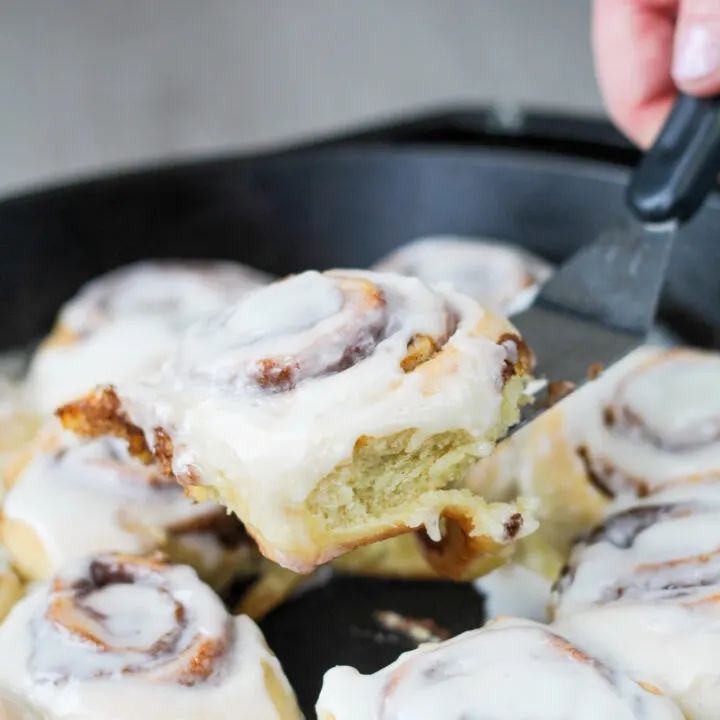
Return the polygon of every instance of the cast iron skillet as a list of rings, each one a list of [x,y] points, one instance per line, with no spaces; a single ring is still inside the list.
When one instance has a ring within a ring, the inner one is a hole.
[[[357,134],[267,155],[168,166],[53,188],[0,202],[0,346],[10,347],[32,342],[47,331],[58,308],[84,282],[109,269],[142,258],[174,256],[232,258],[280,275],[308,268],[365,266],[396,246],[420,235],[447,233],[494,236],[519,243],[554,261],[561,261],[620,214],[626,165],[637,155],[604,124],[528,114],[509,131],[498,126],[490,112],[480,111],[433,114],[404,124],[386,124]],[[483,618],[482,599],[469,586],[438,582],[411,582],[337,578],[286,604],[267,618],[262,627],[295,687],[307,717],[311,717],[324,670],[336,663],[351,664],[366,672],[379,668],[413,645],[407,638],[381,629],[372,618],[375,610],[392,610],[414,617],[430,617],[453,633],[478,626]],[[720,202],[716,196],[679,237],[662,306],[663,320],[690,344],[717,346],[720,323],[720,241]]]

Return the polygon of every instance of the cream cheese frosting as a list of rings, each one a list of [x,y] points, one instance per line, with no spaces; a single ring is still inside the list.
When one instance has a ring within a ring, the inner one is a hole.
[[[640,686],[612,663],[604,664],[585,654],[553,631],[532,621],[504,618],[479,630],[467,632],[443,643],[426,645],[400,656],[395,663],[371,675],[362,675],[350,667],[336,667],[326,673],[316,711],[320,720],[466,720],[505,720],[512,717],[533,720],[659,720],[682,719],[682,714],[668,699]]]
[[[477,440],[477,455],[488,454],[493,444],[487,435],[497,426],[502,404],[503,370],[508,351],[480,332],[485,313],[474,301],[448,290],[432,290],[415,279],[355,271],[331,273],[306,272],[255,294],[187,334],[158,386],[125,385],[117,390],[130,416],[150,433],[156,425],[172,427],[176,450],[174,471],[181,476],[192,468],[204,473],[245,477],[250,488],[262,489],[269,501],[304,501],[318,480],[351,454],[356,440],[363,436],[381,437],[414,427],[425,437],[448,430],[467,429]],[[400,365],[413,336],[443,337],[448,334],[446,306],[456,313],[459,323],[445,345],[452,357],[438,372],[406,373]],[[370,308],[359,326],[335,281],[344,278],[370,281],[385,292],[386,307]],[[266,358],[284,357],[301,366],[299,378],[288,392],[268,392],[254,379]],[[349,342],[363,360],[337,373],[330,368],[342,363]],[[382,336],[373,348],[373,324]],[[215,467],[200,457],[220,460]]]
[[[99,383],[121,381],[156,370],[167,354],[173,350],[181,333],[194,322],[212,315],[250,291],[268,283],[271,278],[263,273],[235,263],[214,261],[158,261],[141,262],[114,270],[88,283],[60,311],[55,332],[36,354],[30,368],[29,385],[34,404],[41,413],[51,413],[61,404],[77,397]]]
[[[518,418],[527,351],[511,325],[470,299],[449,289],[431,288],[415,278],[359,271],[307,272],[275,283],[244,298],[220,314],[190,328],[156,382],[119,384],[90,397],[84,408],[118,402],[121,420],[141,429],[148,445],[162,461],[171,447],[172,472],[180,481],[193,487],[223,487],[219,498],[237,512],[263,548],[287,546],[291,530],[293,547],[314,556],[297,561],[280,550],[271,557],[301,572],[328,560],[365,539],[349,534],[320,544],[300,515],[320,482],[348,462],[369,442],[405,435],[404,457],[446,434],[461,437],[462,451],[451,448],[433,460],[432,472],[450,483],[449,468],[489,453],[497,439]],[[448,503],[457,508],[472,497],[459,491],[441,497],[438,486],[418,485],[415,495],[427,490],[426,501],[395,508],[391,519],[382,518],[364,532],[370,539],[425,526],[433,539],[439,539],[439,516]],[[524,524],[519,504],[482,507],[482,530],[501,545],[534,529],[531,519]],[[82,401],[59,410],[65,422],[84,410]],[[345,499],[336,497],[334,504],[353,500],[348,486]]]
[[[167,533],[186,528],[211,529],[210,522],[224,513],[214,502],[196,503],[185,496],[177,484],[159,475],[157,470],[129,457],[123,442],[113,438],[101,438],[84,444],[68,433],[62,437],[59,448],[36,453],[20,474],[8,493],[3,511],[7,540],[16,556],[17,565],[33,578],[44,575],[35,565],[41,565],[46,572],[53,572],[66,563],[93,552],[115,551],[137,553],[164,547]],[[32,531],[42,545],[43,558],[23,558],[30,550],[20,535],[18,548],[11,543],[7,527],[13,523],[21,523]],[[220,557],[213,558],[212,552],[221,553],[217,537],[190,532],[185,539],[202,554],[209,568],[223,561]]]
[[[59,720],[126,720],[139,717],[180,720],[236,718],[239,710],[256,720],[299,720],[300,714],[277,659],[270,653],[258,628],[246,617],[231,618],[217,596],[188,568],[112,554],[80,560],[65,567],[50,583],[39,586],[18,604],[0,629],[0,684]]]
[[[518,246],[490,239],[446,236],[437,236],[418,239],[402,246],[375,264],[372,269],[382,272],[393,272],[418,278],[431,285],[447,283],[457,291],[467,295],[505,315],[517,314],[531,305],[540,287],[552,274],[552,265]]]

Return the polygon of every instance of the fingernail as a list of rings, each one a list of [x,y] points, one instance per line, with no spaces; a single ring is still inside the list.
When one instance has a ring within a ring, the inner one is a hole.
[[[673,78],[678,81],[699,80],[714,74],[720,70],[720,33],[705,26],[691,26],[681,34],[676,44],[673,61]]]

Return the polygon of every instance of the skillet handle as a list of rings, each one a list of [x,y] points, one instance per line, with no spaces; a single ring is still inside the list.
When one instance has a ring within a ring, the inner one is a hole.
[[[670,114],[655,143],[646,153],[634,171],[627,192],[627,202],[634,215],[644,223],[682,222],[690,219],[701,206],[715,185],[720,169],[720,96],[701,98],[681,94],[674,104]]]

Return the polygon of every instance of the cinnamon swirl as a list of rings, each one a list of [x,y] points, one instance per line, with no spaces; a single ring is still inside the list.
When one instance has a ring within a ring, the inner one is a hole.
[[[154,369],[175,346],[180,334],[193,322],[210,316],[250,291],[271,281],[269,276],[241,265],[227,262],[157,260],[142,262],[116,269],[88,283],[61,310],[52,333],[35,355],[30,369],[29,382],[33,403],[42,414],[50,414],[62,403],[71,400],[102,382],[119,382]]]
[[[300,720],[300,713],[278,661],[268,649],[258,628],[247,617],[229,617],[219,598],[187,566],[171,566],[155,560],[118,554],[95,556],[73,562],[17,604],[0,629],[0,683],[55,718],[122,720],[133,718],[237,718],[239,711],[256,720]]]
[[[69,561],[92,553],[110,551],[137,553],[161,550],[174,560],[193,565],[208,582],[220,590],[240,574],[252,574],[258,570],[258,553],[239,522],[214,503],[196,503],[185,497],[177,484],[158,473],[156,467],[144,465],[128,456],[123,443],[113,438],[103,438],[81,445],[72,436],[61,439],[55,436],[55,446],[36,453],[22,468],[7,495],[1,525],[3,538],[17,568],[29,580],[45,579]]]
[[[547,578],[553,578],[563,564],[575,536],[599,522],[613,497],[641,497],[660,487],[692,477],[720,476],[720,398],[712,389],[720,382],[720,354],[688,349],[641,348],[512,437],[489,458],[481,462],[469,472],[462,484],[492,500],[508,500],[518,495],[537,498],[541,530],[517,548],[521,554],[529,547],[522,561]]]
[[[691,598],[696,601],[720,593],[720,481],[696,483],[656,493],[645,501],[611,514],[576,544],[568,562],[555,585],[553,603],[556,617],[564,617],[595,606],[621,601],[639,600],[653,602]]]
[[[720,717],[720,522],[720,480],[677,483],[657,492],[629,507],[620,507],[575,546],[569,562],[556,584],[553,598],[557,628],[582,647],[602,658],[617,657],[633,675],[655,684],[678,703],[690,719]]]
[[[326,673],[317,708],[319,720],[437,720],[524,718],[530,720],[641,720],[683,720],[680,711],[653,687],[637,683],[611,663],[601,663],[546,627],[532,621],[504,618],[479,630],[471,631],[439,644],[429,644],[402,655],[395,663],[372,675],[363,676],[350,667],[337,667]]]
[[[393,272],[418,278],[429,284],[448,283],[457,291],[474,298],[483,305],[491,308],[504,315],[517,314],[531,305],[540,287],[552,274],[552,266],[543,260],[518,246],[493,240],[447,236],[439,236],[415,240],[403,246],[375,264],[374,269],[381,272]]]
[[[115,434],[127,438],[132,452],[146,459],[154,457],[199,499],[215,497],[238,514],[266,556],[291,569],[304,573],[352,548],[424,527],[439,541],[441,519],[460,525],[474,552],[502,558],[509,543],[535,529],[524,504],[489,504],[466,490],[443,489],[480,456],[488,454],[495,443],[518,418],[531,356],[510,324],[451,290],[432,289],[413,278],[357,271],[334,271],[325,273],[309,272],[272,284],[190,331],[156,383],[130,383],[102,389],[57,411],[66,427],[82,435]]]

